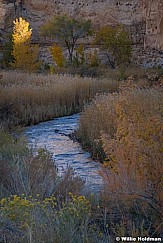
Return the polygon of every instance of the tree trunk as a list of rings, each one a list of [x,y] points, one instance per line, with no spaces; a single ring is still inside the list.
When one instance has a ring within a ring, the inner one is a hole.
[[[109,66],[113,69],[115,69],[115,64],[114,60],[112,60],[109,54],[110,53],[106,53],[106,55],[108,60]]]

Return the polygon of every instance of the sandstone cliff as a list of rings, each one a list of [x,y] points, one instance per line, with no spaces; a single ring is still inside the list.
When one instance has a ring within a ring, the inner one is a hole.
[[[144,3],[142,4],[143,10],[143,16],[146,23],[145,42],[144,40],[145,47],[152,47],[160,49],[163,49],[163,1],[161,0],[145,0],[141,1]]]
[[[9,0],[4,1],[0,0],[0,26],[1,42],[6,32],[10,32],[12,27],[12,22],[16,17],[21,16],[29,21],[33,30],[33,34],[34,42],[43,42],[39,34],[39,27],[54,15],[59,14],[68,14],[75,17],[80,17],[91,20],[94,26],[109,24],[115,25],[118,23],[124,24],[129,30],[131,32],[134,45],[133,52],[134,61],[147,66],[151,66],[156,64],[163,65],[163,54],[161,50],[163,50],[163,0],[88,0],[36,0]],[[139,55],[136,54],[139,50]]]

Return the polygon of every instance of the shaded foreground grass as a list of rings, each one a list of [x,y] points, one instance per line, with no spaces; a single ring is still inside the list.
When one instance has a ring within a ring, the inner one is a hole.
[[[4,72],[2,77],[0,80],[0,122],[4,127],[4,125],[10,127],[19,125],[23,126],[33,124],[50,119],[61,116],[68,115],[81,111],[83,107],[90,99],[94,97],[96,93],[112,92],[118,90],[118,81],[114,81],[106,79],[99,80],[90,78],[81,78],[77,76],[72,77],[67,75],[63,76],[53,75],[43,76],[45,75],[27,74],[19,73],[11,71],[12,72]]]

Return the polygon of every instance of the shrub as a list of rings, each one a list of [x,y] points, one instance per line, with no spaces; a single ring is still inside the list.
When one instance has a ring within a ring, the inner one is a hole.
[[[89,148],[94,155],[103,159],[104,163],[103,168],[100,172],[105,182],[105,189],[104,198],[107,198],[108,202],[112,201],[117,202],[123,213],[127,212],[127,220],[135,218],[135,224],[140,225],[144,219],[145,224],[144,231],[149,228],[150,221],[154,230],[159,235],[161,231],[160,226],[161,222],[163,194],[162,193],[162,177],[163,169],[161,156],[162,150],[162,108],[163,97],[161,88],[140,89],[136,89],[135,84],[131,83],[129,87],[127,84],[123,87],[121,93],[117,94],[110,94],[103,96],[97,97],[81,116],[79,129],[77,134],[85,146]]]
[[[90,205],[89,203],[84,196],[74,196],[72,195],[68,203],[64,205],[64,207],[58,212],[56,220],[57,224],[57,225],[56,229],[58,238],[57,236],[59,242],[64,242],[66,238],[67,243],[68,242],[82,242],[88,240],[88,226],[90,215]]]
[[[99,66],[99,60],[97,52],[97,50],[93,51],[95,52],[90,52],[88,55],[88,63],[90,67],[95,67]]]
[[[1,241],[6,240],[16,242],[23,240],[23,242],[55,242],[62,243],[63,241],[76,243],[74,242],[83,243],[81,242],[100,243],[107,242],[108,238],[113,243],[114,241],[114,236],[112,241],[107,228],[108,219],[102,221],[100,217],[105,217],[107,213],[103,213],[103,209],[91,202],[84,196],[77,196],[70,193],[69,194],[64,202],[60,202],[60,198],[52,195],[52,196],[41,199],[38,193],[35,198],[31,196],[27,197],[25,195],[17,196],[19,195],[14,195],[7,198],[2,198],[0,202],[1,209],[0,212],[1,219],[0,238]],[[101,228],[106,225],[106,229]]]
[[[2,175],[0,179],[0,183],[2,194],[4,193],[8,195],[12,195],[16,194],[18,195],[25,194],[26,196],[31,195],[36,195],[38,192],[42,196],[50,195],[54,190],[57,178],[55,166],[50,154],[45,150],[39,150],[38,155],[34,156],[32,154],[24,144],[24,148],[21,140],[16,141],[16,140],[10,138],[11,142],[2,146],[1,151],[0,168]],[[21,148],[19,147],[21,143]]]
[[[162,176],[163,169],[161,161],[162,142],[162,119],[161,112],[162,114],[161,106],[163,99],[161,92],[156,89],[149,90],[141,90],[127,91],[121,94],[118,102],[115,107],[117,122],[116,133],[113,139],[104,134],[102,136],[103,147],[108,159],[107,164],[115,173],[117,180],[117,184],[119,180],[119,189],[124,193],[130,194],[133,196],[143,198],[159,213],[161,209],[162,199]],[[127,183],[125,182],[130,181],[127,187],[122,183]]]
[[[32,150],[28,148],[26,143],[23,138],[13,138],[12,136],[5,132],[0,131],[0,171],[1,175],[0,182],[0,191],[2,196],[17,195],[19,196],[23,194],[26,196],[36,196],[39,192],[40,198],[49,197],[52,193],[56,195],[61,195],[64,199],[69,191],[66,190],[73,190],[77,195],[83,186],[83,182],[80,178],[75,176],[71,169],[68,169],[65,173],[62,178],[59,178],[57,174],[57,169],[52,158],[52,155],[45,149],[39,149],[36,155],[33,155]],[[67,188],[64,187],[67,185]]]
[[[50,50],[50,52],[53,58],[53,59],[56,63],[58,67],[63,67],[64,65],[64,57],[62,52],[62,48],[56,44],[54,44],[49,48]]]

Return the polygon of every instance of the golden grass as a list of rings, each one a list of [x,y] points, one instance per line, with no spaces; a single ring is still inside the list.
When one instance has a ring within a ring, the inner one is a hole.
[[[84,148],[88,148],[91,152],[93,157],[100,159],[100,160],[104,158],[101,141],[100,136],[101,138],[101,133],[106,133],[111,135],[109,136],[113,136],[114,133],[116,128],[115,123],[116,125],[116,116],[114,107],[115,103],[115,100],[119,99],[118,98],[118,93],[113,93],[115,94],[111,94],[97,95],[96,97],[92,102],[90,106],[86,107],[85,111],[82,114],[80,118],[80,123],[79,128],[76,134],[80,141],[81,141]]]
[[[163,95],[161,87],[154,87],[146,89],[135,88],[135,85],[131,83],[131,87],[127,86],[122,88],[122,92],[97,97],[87,109],[83,113],[80,119],[79,129],[77,134],[84,145],[90,148],[93,155],[97,157],[103,155],[104,161],[104,166],[100,173],[104,180],[106,186],[105,197],[123,203],[131,210],[136,206],[137,208],[142,207],[148,219],[152,216],[155,223],[154,227],[159,227],[160,221],[162,216],[163,200],[162,182],[163,166],[162,162],[163,140],[163,121],[162,119]],[[138,213],[137,209],[133,209]]]
[[[85,103],[86,103],[98,93],[111,92],[118,90],[119,83],[116,81],[104,79],[99,80],[90,78],[82,78],[77,76],[59,75],[48,75],[20,73],[13,71],[8,72],[2,72],[3,77],[0,80],[0,115],[1,121],[9,126],[35,124],[41,121],[51,119],[55,117],[67,115],[80,111]]]

